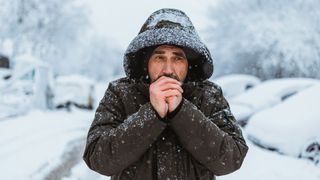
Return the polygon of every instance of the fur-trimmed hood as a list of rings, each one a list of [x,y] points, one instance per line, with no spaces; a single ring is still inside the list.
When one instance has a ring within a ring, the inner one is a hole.
[[[165,44],[178,46],[185,51],[189,64],[189,68],[187,80],[194,81],[202,81],[210,78],[213,72],[213,63],[211,55],[208,49],[201,41],[191,21],[185,13],[176,9],[161,9],[151,14],[142,27],[138,35],[132,40],[127,49],[124,56],[124,67],[126,74],[129,78],[137,79],[146,78],[143,76],[147,76],[146,63],[147,63],[146,58],[150,55],[150,51],[157,47],[157,46]]]

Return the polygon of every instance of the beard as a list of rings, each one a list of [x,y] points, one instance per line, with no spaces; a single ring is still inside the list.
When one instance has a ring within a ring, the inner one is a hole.
[[[161,74],[163,75],[159,75],[153,82],[157,81],[157,80],[163,76],[171,78],[176,80],[180,82],[181,82],[178,76],[174,74]]]

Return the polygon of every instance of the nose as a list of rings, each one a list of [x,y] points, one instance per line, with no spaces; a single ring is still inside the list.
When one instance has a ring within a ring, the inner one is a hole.
[[[174,69],[173,64],[169,61],[170,62],[166,62],[163,68],[163,70],[162,70],[164,74],[173,74],[174,73]]]

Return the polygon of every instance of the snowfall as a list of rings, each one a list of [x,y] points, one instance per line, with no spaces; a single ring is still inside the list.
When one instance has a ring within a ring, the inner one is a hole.
[[[81,110],[72,106],[71,111],[63,110],[54,110],[48,111],[32,110],[25,114],[0,120],[0,167],[1,171],[0,176],[0,180],[26,180],[51,179],[74,180],[95,180],[110,179],[110,177],[103,176],[92,171],[87,167],[82,159],[82,154],[84,150],[85,140],[88,130],[94,116],[94,110]],[[217,177],[218,180],[231,180],[235,179],[242,180],[320,180],[320,166],[308,160],[286,155],[282,155],[276,152],[264,149],[255,145],[249,140],[247,140],[250,149],[244,162],[240,170],[228,175]],[[96,83],[95,88],[96,99],[95,108],[103,95],[108,83]],[[245,137],[247,137],[245,128],[243,131]]]

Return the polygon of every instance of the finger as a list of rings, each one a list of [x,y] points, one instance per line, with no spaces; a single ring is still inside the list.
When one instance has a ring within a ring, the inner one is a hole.
[[[181,86],[182,84],[182,83],[175,79],[164,76],[163,76],[156,81],[156,82],[158,85],[162,85],[168,83],[173,83]]]
[[[171,90],[163,91],[163,96],[165,96],[165,98],[172,96],[178,96],[182,94],[177,90],[175,89],[169,89]]]
[[[166,100],[170,100],[180,98],[182,98],[182,94],[180,92],[180,94],[166,97]]]
[[[176,95],[172,96],[166,97],[166,102],[169,102],[179,98],[179,95]]]
[[[169,103],[170,105],[170,101],[174,101],[177,97],[178,96],[172,96],[168,97],[165,99],[166,103]]]
[[[182,87],[176,84],[170,83],[168,84],[167,84],[160,86],[160,90],[163,91],[165,91],[171,89],[175,89],[179,91],[181,92],[179,93],[183,93],[183,89],[181,88]]]

